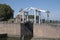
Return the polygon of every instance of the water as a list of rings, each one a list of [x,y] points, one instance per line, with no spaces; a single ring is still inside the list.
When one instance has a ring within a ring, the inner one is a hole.
[[[18,37],[10,37],[6,38],[0,38],[0,40],[20,40],[20,38]]]

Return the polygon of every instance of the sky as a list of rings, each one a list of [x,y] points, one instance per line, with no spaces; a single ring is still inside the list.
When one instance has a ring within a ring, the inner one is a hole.
[[[14,11],[14,16],[15,18],[21,8],[24,8],[22,9],[29,7],[33,7],[42,9],[47,10],[51,11],[50,12],[50,16],[49,19],[52,20],[60,20],[60,0],[0,0],[0,4],[6,4],[11,6],[11,7]],[[42,19],[43,17],[43,15],[45,19],[46,17],[46,13],[43,13]]]

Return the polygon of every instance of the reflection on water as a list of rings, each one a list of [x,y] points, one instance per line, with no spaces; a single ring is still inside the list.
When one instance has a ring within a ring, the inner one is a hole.
[[[60,40],[60,38],[32,38],[34,39],[29,39],[32,40]],[[20,40],[20,37],[10,37],[8,38],[0,38],[0,40]],[[30,40],[28,39],[27,39],[25,40]]]
[[[20,40],[20,38],[18,37],[11,37],[7,38],[0,38],[0,40]]]
[[[0,40],[7,40],[7,38],[0,38]]]

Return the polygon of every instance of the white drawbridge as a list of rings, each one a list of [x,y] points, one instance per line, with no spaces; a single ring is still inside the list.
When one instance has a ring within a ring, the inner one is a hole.
[[[27,20],[25,21],[29,21],[28,18],[28,12],[31,10],[33,10],[34,16],[34,23],[36,23],[36,15],[38,12],[39,16],[39,25],[40,23],[40,13],[42,12],[47,13],[47,20],[49,16],[49,11],[45,10],[42,10],[38,8],[30,7],[28,8],[26,8],[19,12],[18,15],[21,15],[22,22],[24,22],[25,12],[27,15],[27,19],[26,17]]]

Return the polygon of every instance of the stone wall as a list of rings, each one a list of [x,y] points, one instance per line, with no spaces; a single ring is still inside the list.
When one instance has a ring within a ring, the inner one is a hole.
[[[16,23],[6,24],[5,22],[4,24],[0,23],[0,34],[3,33],[7,33],[9,37],[13,36],[11,37],[16,37],[20,36],[20,24]]]
[[[41,25],[37,24],[34,24],[33,29],[33,34],[34,38],[60,38],[60,26],[53,26],[46,24],[39,24]],[[17,37],[21,35],[21,28],[20,23],[8,23],[10,24],[3,23],[5,24],[1,23],[0,24],[0,34],[3,33],[7,33],[9,35],[7,36]]]
[[[46,24],[40,24],[42,25],[35,24],[33,30],[34,30],[33,34],[34,32],[33,36],[34,34],[34,38],[60,38],[60,26],[53,26]]]

